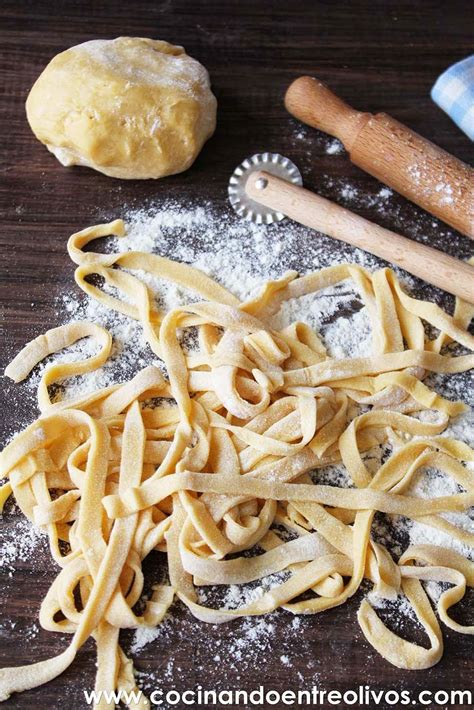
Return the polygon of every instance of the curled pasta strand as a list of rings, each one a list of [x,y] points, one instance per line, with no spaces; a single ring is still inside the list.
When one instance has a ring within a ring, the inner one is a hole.
[[[25,516],[45,530],[59,571],[40,607],[40,623],[44,628],[72,635],[70,645],[61,655],[26,667],[0,669],[0,700],[48,681],[67,668],[90,635],[97,643],[96,690],[135,690],[133,665],[119,646],[119,629],[159,625],[176,597],[200,620],[220,624],[245,615],[261,615],[282,607],[295,614],[315,614],[342,604],[357,592],[364,578],[372,582],[375,594],[392,600],[404,593],[429,638],[429,649],[405,641],[387,628],[365,598],[357,616],[366,640],[393,665],[409,669],[429,668],[442,657],[442,631],[423,589],[423,581],[449,583],[437,602],[437,616],[455,632],[473,634],[473,627],[453,621],[448,612],[474,584],[474,563],[452,550],[430,545],[408,547],[398,561],[371,534],[375,512],[404,516],[442,531],[461,543],[472,544],[472,535],[443,516],[447,513],[466,511],[474,502],[474,478],[466,463],[474,461],[474,452],[467,444],[442,435],[450,419],[464,410],[464,404],[441,397],[427,385],[427,372],[460,373],[474,365],[473,354],[453,357],[442,349],[452,340],[472,350],[474,339],[466,332],[473,309],[458,301],[452,318],[433,304],[408,297],[392,271],[385,269],[370,273],[358,265],[341,264],[300,277],[294,271],[264,285],[256,298],[243,302],[198,269],[155,255],[131,251],[111,254],[83,251],[95,238],[125,235],[125,224],[120,220],[79,231],[67,243],[79,287],[90,296],[123,315],[140,321],[152,351],[163,360],[167,375],[154,365],[141,370],[131,380],[72,399],[50,402],[48,386],[68,376],[88,373],[104,364],[111,351],[111,337],[106,330],[92,323],[74,323],[50,330],[27,345],[7,368],[6,374],[20,382],[40,360],[88,336],[99,344],[99,352],[86,360],[48,365],[39,386],[40,417],[0,452],[0,475],[7,479],[0,489],[0,508],[12,493]],[[331,359],[319,334],[299,320],[277,331],[271,321],[283,303],[323,289],[350,278],[359,293],[371,321],[373,346],[370,357]],[[282,572],[283,581],[239,609],[211,608],[199,602],[200,585],[246,584]],[[138,277],[141,271],[192,290],[203,300],[163,313],[155,307],[152,288]],[[143,560],[154,549],[166,554],[171,584],[155,586],[140,616],[133,611],[144,590]],[[450,478],[461,491],[445,496],[421,498],[411,493],[413,479],[431,466]],[[350,480],[350,486],[322,485],[317,476],[329,464],[341,465]],[[177,331],[191,327],[198,329],[199,351],[183,352]],[[383,444],[387,452],[386,459],[369,467],[366,454]],[[92,273],[102,278],[119,293],[115,296],[86,281]],[[435,340],[426,338],[424,321],[440,331]],[[436,421],[424,421],[417,415],[427,409],[437,413]],[[167,405],[155,407],[151,401],[158,396]],[[247,556],[257,544],[262,554]]]

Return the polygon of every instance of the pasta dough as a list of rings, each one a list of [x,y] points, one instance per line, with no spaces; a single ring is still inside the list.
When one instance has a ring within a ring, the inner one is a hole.
[[[208,72],[201,64],[187,55],[183,48],[163,41],[140,38],[121,37],[114,40],[93,40],[73,47],[55,56],[33,86],[26,103],[28,121],[37,138],[65,165],[86,165],[112,177],[132,179],[158,178],[183,171],[190,167],[215,128],[216,100],[210,89]]]
[[[430,668],[442,657],[442,631],[421,583],[432,580],[450,584],[437,601],[437,615],[451,630],[473,634],[474,627],[461,625],[450,617],[449,610],[474,583],[474,565],[461,554],[432,545],[410,546],[398,561],[370,535],[375,511],[411,517],[472,546],[473,535],[443,518],[444,512],[465,511],[474,503],[474,475],[464,463],[474,461],[474,451],[463,442],[440,436],[450,418],[465,409],[463,403],[445,400],[422,381],[427,372],[461,372],[474,365],[474,355],[451,356],[440,352],[451,340],[473,350],[474,338],[466,331],[474,309],[458,300],[453,318],[434,305],[408,297],[389,268],[371,274],[355,264],[335,266],[298,278],[294,271],[264,285],[257,297],[241,304],[230,292],[196,269],[158,256],[136,252],[101,254],[82,249],[98,236],[125,234],[122,220],[73,234],[68,243],[78,285],[88,294],[121,313],[140,320],[151,348],[166,364],[168,380],[156,366],[145,368],[128,382],[94,392],[72,401],[50,401],[48,384],[65,377],[99,368],[111,351],[110,337],[102,327],[85,322],[59,326],[28,344],[7,368],[6,374],[18,382],[47,355],[84,337],[96,338],[100,351],[89,360],[48,366],[39,385],[40,417],[0,453],[0,473],[9,479],[0,493],[3,502],[12,491],[24,515],[48,532],[52,554],[60,569],[41,606],[40,621],[44,628],[73,634],[71,644],[60,656],[29,666],[0,670],[0,698],[42,684],[65,670],[90,634],[96,639],[98,658],[96,690],[132,690],[135,686],[132,665],[119,647],[119,629],[158,625],[176,596],[201,620],[218,624],[240,616],[265,614],[281,607],[296,614],[313,614],[345,603],[367,578],[382,598],[405,594],[429,639],[428,648],[403,640],[386,627],[366,598],[360,606],[357,617],[367,641],[395,666],[408,669]],[[329,358],[318,335],[301,321],[275,332],[267,322],[285,299],[299,297],[350,277],[359,289],[373,323],[373,356],[339,361]],[[199,603],[196,587],[205,584],[244,584],[285,569],[289,578],[241,609],[212,609]],[[187,287],[204,300],[164,313],[156,307],[150,287],[133,273],[137,269]],[[142,560],[154,549],[167,553],[171,585],[155,587],[141,617],[132,611],[143,590]],[[436,468],[457,482],[460,492],[443,497],[419,498],[409,494],[410,481],[425,467]],[[349,489],[314,483],[308,473],[340,461],[354,484]],[[392,451],[375,473],[366,468],[364,454],[382,443]],[[199,331],[199,350],[186,352],[178,334],[189,326]],[[86,279],[96,273],[121,296],[103,291]],[[423,422],[416,414],[428,408],[439,413],[437,422]],[[434,341],[426,337],[423,320],[441,331]],[[255,557],[235,555],[258,544],[264,553]],[[286,542],[272,526],[281,525],[295,538]],[[156,396],[168,406],[152,406]],[[310,597],[298,602],[299,594],[310,591]]]

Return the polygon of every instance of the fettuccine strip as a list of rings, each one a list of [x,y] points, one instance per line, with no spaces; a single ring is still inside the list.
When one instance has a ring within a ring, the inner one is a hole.
[[[458,633],[473,633],[473,627],[455,622],[447,612],[474,584],[473,562],[453,551],[429,545],[409,547],[398,561],[371,536],[375,512],[404,516],[441,530],[463,544],[472,544],[473,535],[442,516],[467,510],[474,502],[473,451],[463,442],[440,436],[451,418],[466,409],[463,403],[446,400],[422,382],[427,372],[457,373],[474,365],[474,355],[452,356],[441,349],[453,341],[473,351],[474,339],[467,331],[473,308],[458,301],[452,318],[433,304],[410,298],[389,268],[371,274],[357,265],[338,265],[299,278],[294,271],[264,285],[258,297],[243,303],[199,270],[158,256],[136,252],[101,254],[82,249],[97,237],[125,235],[125,225],[120,221],[89,228],[70,237],[68,248],[76,267],[75,280],[87,294],[120,313],[140,321],[152,351],[165,362],[168,380],[156,366],[147,367],[129,381],[71,400],[51,401],[48,386],[68,377],[90,372],[103,365],[111,352],[111,334],[94,323],[77,322],[48,331],[28,344],[5,370],[18,383],[42,360],[84,337],[94,338],[99,351],[86,360],[50,365],[43,373],[38,393],[41,416],[0,453],[0,476],[7,479],[0,491],[0,508],[12,493],[25,516],[48,532],[52,554],[60,569],[43,602],[39,616],[43,628],[72,634],[70,646],[60,655],[33,665],[0,670],[0,700],[48,681],[66,669],[91,635],[97,643],[96,691],[134,688],[133,667],[119,646],[119,629],[158,625],[176,597],[202,622],[221,623],[243,615],[261,615],[281,607],[297,614],[317,613],[346,602],[367,578],[378,595],[391,599],[404,593],[430,640],[427,648],[402,639],[386,627],[366,598],[357,615],[366,640],[394,665],[408,669],[429,668],[441,658],[443,647],[441,628],[424,591],[422,581],[449,583],[437,602],[438,619]],[[279,332],[271,327],[271,318],[285,300],[314,292],[351,277],[367,309],[373,328],[373,352],[369,358],[330,359],[319,335],[299,320]],[[244,607],[215,609],[199,604],[198,586],[244,584],[283,571],[286,579]],[[204,300],[164,313],[156,308],[150,287],[133,272],[141,270],[191,290]],[[133,610],[143,591],[142,560],[154,549],[167,555],[171,585],[155,587],[140,617]],[[453,479],[459,491],[448,496],[420,498],[410,493],[410,484],[428,466]],[[330,464],[343,466],[352,486],[344,488],[314,483],[309,474]],[[198,329],[200,350],[185,354],[177,333],[190,326]],[[381,445],[392,451],[375,471],[367,466],[366,453]],[[124,297],[112,296],[86,280],[96,273]],[[424,320],[440,331],[435,341],[426,338]],[[437,421],[425,421],[416,415],[427,409],[438,413]],[[258,545],[264,552],[258,556],[237,555]],[[288,541],[276,533],[275,523],[294,537]],[[158,396],[167,406],[152,405]],[[311,590],[302,602],[296,598]]]

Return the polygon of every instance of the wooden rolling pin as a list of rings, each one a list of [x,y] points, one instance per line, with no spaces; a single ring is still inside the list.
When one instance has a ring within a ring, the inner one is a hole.
[[[474,171],[467,165],[384,113],[373,114],[356,111],[334,94],[326,85],[314,78],[304,76],[295,80],[288,88],[285,98],[285,106],[291,114],[308,125],[328,133],[342,141],[353,163],[467,236],[474,238]]]
[[[259,170],[251,173],[245,185],[245,192],[250,198],[272,210],[280,211],[288,217],[304,225],[369,252],[404,269],[408,272],[444,290],[469,302],[474,304],[474,267],[435,249],[418,243],[388,230],[357,215],[337,204],[301,187],[288,182],[267,172]]]

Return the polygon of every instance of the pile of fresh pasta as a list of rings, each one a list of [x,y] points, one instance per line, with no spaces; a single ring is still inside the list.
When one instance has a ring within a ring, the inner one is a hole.
[[[154,255],[137,252],[106,254],[83,250],[95,238],[126,233],[124,223],[120,220],[81,231],[70,238],[67,250],[77,266],[74,279],[84,292],[123,315],[140,321],[151,349],[164,362],[166,375],[154,365],[141,370],[133,379],[72,400],[51,401],[48,387],[64,378],[88,373],[104,365],[111,351],[111,335],[97,323],[76,322],[50,330],[27,345],[11,363],[5,373],[18,383],[44,358],[88,336],[97,341],[98,352],[86,360],[48,365],[37,391],[41,415],[0,453],[0,474],[8,479],[0,491],[1,505],[12,493],[25,516],[48,533],[51,554],[60,569],[41,606],[40,621],[43,628],[73,635],[63,654],[28,666],[0,670],[0,698],[45,683],[68,667],[91,634],[97,645],[96,690],[134,690],[133,666],[119,646],[119,629],[158,625],[176,597],[200,620],[219,624],[245,615],[262,615],[280,607],[295,614],[313,614],[345,603],[367,579],[377,595],[390,600],[405,594],[429,639],[429,648],[406,641],[386,627],[366,598],[360,606],[357,618],[367,640],[383,657],[400,668],[421,669],[434,665],[444,652],[439,620],[459,633],[473,633],[474,627],[461,626],[448,613],[474,583],[473,563],[453,550],[430,545],[410,546],[397,561],[370,536],[375,512],[408,517],[437,529],[470,546],[474,535],[450,522],[444,513],[468,510],[474,499],[473,450],[464,443],[441,435],[451,418],[465,409],[464,404],[444,399],[422,382],[428,373],[458,373],[473,367],[474,355],[447,355],[446,347],[453,341],[473,351],[474,339],[467,331],[473,307],[458,301],[452,318],[435,305],[407,296],[391,269],[369,272],[356,265],[336,265],[299,278],[294,271],[264,285],[256,298],[243,302],[195,268]],[[319,335],[301,321],[276,332],[268,324],[283,302],[325,288],[349,278],[360,293],[373,325],[373,356],[338,360],[330,358]],[[199,585],[245,584],[284,570],[283,581],[244,607],[233,610],[201,606],[196,590]],[[190,289],[200,300],[166,313],[159,311],[151,288],[133,272],[141,271]],[[170,584],[155,587],[140,616],[135,611],[143,595],[142,560],[154,549],[167,554]],[[409,494],[410,482],[428,466],[456,480],[459,493],[423,499]],[[318,470],[332,464],[342,465],[353,484],[347,488],[317,484]],[[421,583],[428,580],[445,583],[435,614]],[[375,472],[364,464],[366,453],[383,444],[390,452]],[[191,327],[197,334],[199,348],[184,349],[182,334]],[[433,340],[426,337],[425,321],[440,333]],[[418,413],[433,409],[438,416],[427,422]],[[96,285],[98,275],[109,289]]]

